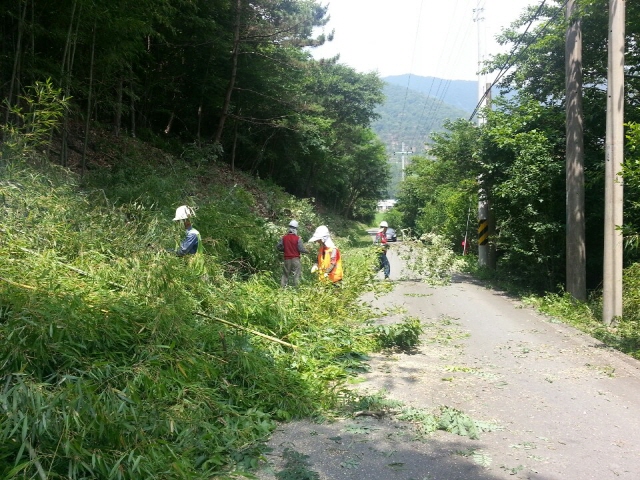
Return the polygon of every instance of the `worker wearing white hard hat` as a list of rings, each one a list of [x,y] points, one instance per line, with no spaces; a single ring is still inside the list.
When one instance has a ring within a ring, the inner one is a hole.
[[[307,253],[301,238],[297,234],[298,222],[295,220],[290,220],[288,227],[288,232],[280,238],[276,247],[278,251],[283,252],[284,260],[283,273],[281,277],[281,286],[284,287],[298,285],[301,277],[301,266],[300,253]]]
[[[341,253],[330,237],[330,233],[327,227],[323,225],[317,228],[309,241],[318,243],[319,247],[317,259],[317,264],[313,266],[312,273],[317,272],[321,280],[330,280],[334,285],[341,281],[343,277],[343,270],[341,257]]]
[[[385,220],[379,223],[380,230],[376,234],[374,240],[374,244],[379,247],[379,270],[383,270],[385,280],[388,279],[390,274],[390,264],[387,255],[388,245],[386,232],[387,234],[388,224]]]
[[[185,237],[175,252],[179,256],[190,255],[202,251],[202,244],[200,234],[192,225],[191,218],[195,216],[193,209],[185,205],[177,207],[173,221],[182,223],[186,231]]]

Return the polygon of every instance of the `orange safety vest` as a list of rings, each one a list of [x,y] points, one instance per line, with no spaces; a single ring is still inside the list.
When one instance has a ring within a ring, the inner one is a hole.
[[[336,251],[335,266],[331,272],[329,272],[328,277],[334,283],[343,279],[343,270],[340,252],[338,248],[330,248],[322,244],[318,251],[318,276],[323,280],[325,271],[331,266],[331,257],[334,250]]]

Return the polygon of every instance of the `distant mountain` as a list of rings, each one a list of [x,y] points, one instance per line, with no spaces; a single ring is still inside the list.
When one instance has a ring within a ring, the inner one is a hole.
[[[404,74],[402,75],[390,76],[382,78],[385,82],[422,93],[428,96],[440,99],[445,103],[470,113],[474,110],[478,101],[478,87],[476,81],[458,80],[448,80],[435,77],[426,77],[414,75]]]
[[[468,118],[475,105],[466,110],[444,102],[445,95],[429,96],[425,93],[414,89],[409,89],[404,85],[399,85],[386,81],[383,91],[386,98],[385,102],[375,110],[380,118],[372,123],[372,128],[386,146],[391,168],[391,178],[388,192],[390,198],[395,198],[398,192],[398,187],[403,177],[402,166],[410,165],[412,154],[425,154],[425,146],[432,132],[443,131],[443,125],[446,120],[453,120],[461,118]],[[426,85],[426,77],[412,77],[412,86],[418,87],[422,84]],[[457,98],[465,98],[465,94],[459,93]]]
[[[468,118],[471,113],[451,105],[436,97],[426,95],[418,91],[387,82],[384,87],[383,92],[386,98],[385,103],[377,108],[376,112],[380,115],[379,119],[373,122],[372,128],[385,144],[389,153],[401,151],[404,144],[404,151],[412,151],[416,153],[424,153],[424,146],[432,132],[443,130],[442,125],[448,119]]]

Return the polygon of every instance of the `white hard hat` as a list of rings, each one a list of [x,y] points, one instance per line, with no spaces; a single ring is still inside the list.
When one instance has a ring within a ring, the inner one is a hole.
[[[381,228],[388,227],[388,223],[386,221],[382,221],[379,226]]]
[[[289,227],[296,228],[297,230],[298,226],[298,222],[295,220],[291,220],[289,224]]]
[[[178,207],[175,214],[174,221],[185,220],[192,216],[193,216],[193,210],[189,207],[185,205]]]
[[[314,242],[318,240],[323,240],[323,242],[325,238],[329,236],[329,231],[327,227],[323,225],[317,228],[314,233],[309,242]]]

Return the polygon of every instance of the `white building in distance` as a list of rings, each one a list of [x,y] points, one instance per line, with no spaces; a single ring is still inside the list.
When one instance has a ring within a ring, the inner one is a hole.
[[[397,202],[396,200],[392,199],[386,199],[388,200],[384,200],[378,201],[377,206],[377,211],[380,212],[385,212],[393,208]]]

